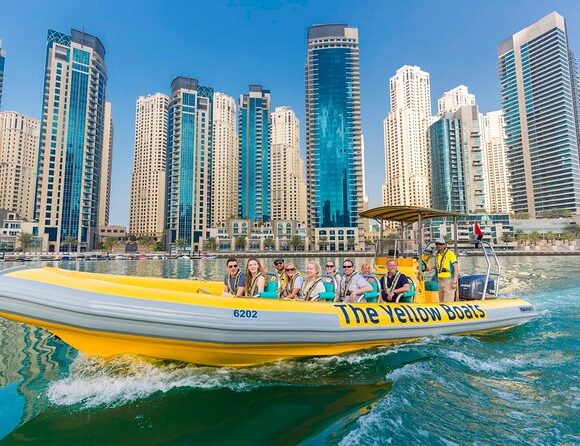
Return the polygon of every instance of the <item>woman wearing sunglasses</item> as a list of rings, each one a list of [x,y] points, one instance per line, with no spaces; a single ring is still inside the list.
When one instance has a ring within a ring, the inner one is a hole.
[[[288,263],[285,269],[286,279],[286,283],[282,291],[281,298],[289,300],[295,299],[299,299],[301,296],[301,290],[303,283],[304,279],[296,269],[295,265],[292,263]]]

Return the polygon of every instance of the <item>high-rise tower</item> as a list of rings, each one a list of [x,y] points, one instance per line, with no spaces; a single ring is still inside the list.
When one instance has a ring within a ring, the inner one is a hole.
[[[431,206],[430,190],[429,127],[431,119],[430,75],[417,66],[406,65],[397,70],[396,74],[390,78],[390,94],[391,110],[384,122],[384,139],[386,172],[384,185],[382,191],[384,205],[397,206],[410,205],[427,207]]]
[[[307,216],[306,185],[304,177],[304,162],[300,156],[300,130],[299,121],[291,107],[277,107],[271,115],[271,169],[270,173],[271,209],[271,220],[294,220],[305,224]]]
[[[213,205],[211,226],[216,226],[226,222],[229,218],[238,216],[238,142],[236,128],[236,108],[234,98],[223,93],[215,92],[213,103],[213,163],[212,167],[213,185]]]
[[[208,224],[211,212],[211,171],[213,88],[200,85],[198,80],[185,77],[176,77],[172,83],[172,92],[168,112],[167,176],[166,199],[166,213],[167,243],[183,244],[186,249],[193,251],[201,249],[201,242],[207,235]]]
[[[363,229],[363,221],[358,217],[363,201],[363,171],[361,145],[360,81],[358,30],[343,24],[313,25],[308,30],[306,68],[306,144],[308,203],[308,224],[319,235],[335,237],[350,238]],[[338,228],[350,229],[329,230],[325,229],[321,233],[320,228]],[[329,239],[331,247],[336,245]]]
[[[129,234],[139,237],[145,236],[159,238],[163,236],[164,226],[166,175],[166,163],[168,112],[169,97],[161,92],[153,95],[139,97],[136,102],[134,165],[132,178],[129,223]]]
[[[238,213],[240,217],[249,219],[266,221],[270,219],[270,181],[269,177],[270,171],[270,90],[263,90],[262,85],[250,85],[248,94],[241,95],[239,99],[238,132],[239,149],[238,202]]]
[[[555,11],[498,44],[498,66],[505,125],[513,212],[528,213],[533,216],[539,212],[555,209],[566,209],[576,213],[580,210],[579,119],[580,114],[579,105],[578,83],[574,60],[569,47],[565,19]]]
[[[2,102],[3,82],[4,75],[5,59],[5,52],[2,45],[2,40],[0,40],[0,110],[1,108]]]
[[[39,121],[16,112],[0,112],[0,208],[15,212],[22,218],[33,220],[37,162],[40,125]]]
[[[507,152],[505,136],[505,125],[502,110],[485,113],[487,114],[480,114],[480,120],[481,142],[485,147],[488,181],[488,189],[490,206],[489,211],[493,213],[511,213],[511,207],[509,191],[509,180],[507,160]]]
[[[101,176],[100,185],[98,226],[107,226],[109,222],[111,187],[111,176],[112,166],[113,148],[114,130],[112,116],[112,107],[110,102],[106,102],[105,106],[104,129],[103,146],[101,166]]]
[[[59,250],[66,238],[76,240],[75,250],[92,250],[96,244],[96,230],[98,223],[101,170],[105,125],[105,98],[107,79],[104,48],[98,37],[73,29],[69,35],[52,30],[48,31],[45,77],[38,161],[38,170],[35,205],[35,217],[38,221],[40,232],[48,235],[49,250]]]

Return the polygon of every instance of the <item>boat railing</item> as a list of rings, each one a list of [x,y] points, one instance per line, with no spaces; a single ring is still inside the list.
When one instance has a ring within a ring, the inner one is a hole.
[[[494,296],[498,297],[500,277],[501,275],[501,265],[493,247],[489,242],[483,241],[475,241],[480,246],[484,256],[487,265],[486,276],[481,298],[483,300],[485,300],[490,277],[494,277]]]

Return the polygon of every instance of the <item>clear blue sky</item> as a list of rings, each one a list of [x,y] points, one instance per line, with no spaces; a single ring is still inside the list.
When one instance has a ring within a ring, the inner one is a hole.
[[[289,105],[298,113],[304,136],[304,70],[307,27],[312,24],[343,23],[359,28],[360,50],[362,124],[366,147],[366,182],[371,206],[380,204],[380,189],[384,179],[384,155],[382,122],[389,110],[388,79],[403,64],[417,65],[430,73],[433,110],[442,92],[461,84],[467,85],[476,96],[481,112],[494,110],[500,107],[496,67],[498,42],[555,9],[566,18],[571,47],[580,54],[580,4],[577,0],[557,1],[380,1],[173,1],[16,1],[0,0],[0,35],[7,53],[2,110],[15,110],[38,118],[40,114],[47,28],[68,32],[74,27],[98,36],[106,47],[108,75],[107,99],[112,102],[115,132],[112,186],[111,224],[127,224],[133,156],[135,101],[138,96],[160,92],[169,93],[171,79],[178,75],[196,77],[203,83],[237,98],[252,83],[260,83],[271,90],[273,106]]]

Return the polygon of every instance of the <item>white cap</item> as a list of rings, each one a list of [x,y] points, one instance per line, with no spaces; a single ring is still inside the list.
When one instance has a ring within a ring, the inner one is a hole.
[[[438,244],[436,243],[442,244],[446,244],[446,243],[445,239],[441,237],[442,238],[439,238],[435,239],[435,243]]]

